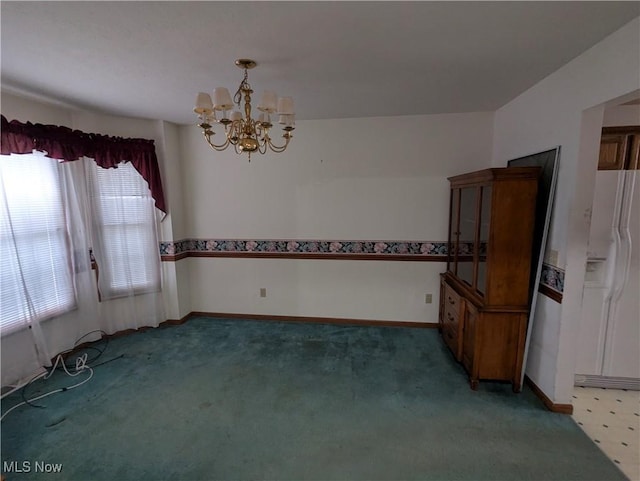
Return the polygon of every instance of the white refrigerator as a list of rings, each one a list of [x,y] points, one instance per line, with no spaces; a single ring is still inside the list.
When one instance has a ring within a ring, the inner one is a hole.
[[[579,335],[579,344],[576,362],[575,379],[576,385],[636,389],[640,389],[640,178],[639,171],[599,170],[596,176],[589,242]]]

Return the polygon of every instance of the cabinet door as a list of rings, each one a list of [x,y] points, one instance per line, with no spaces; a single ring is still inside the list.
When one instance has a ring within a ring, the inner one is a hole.
[[[474,279],[474,258],[477,227],[477,201],[478,203],[477,187],[465,187],[460,190],[459,239],[458,248],[457,277],[469,285],[473,287]]]
[[[478,252],[478,271],[476,285],[477,291],[482,295],[486,293],[487,266],[487,247],[490,233],[491,211],[492,188],[491,185],[481,186],[481,203],[479,225]]]
[[[462,350],[462,362],[467,371],[470,375],[472,379],[477,377],[477,372],[474,371],[474,359],[476,348],[476,334],[478,318],[478,312],[476,308],[469,303],[466,303],[465,310]],[[475,370],[477,371],[477,365]]]
[[[640,133],[632,136],[631,143],[630,151],[628,155],[628,164],[627,168],[630,170],[636,170],[640,169]]]
[[[628,144],[630,136],[625,134],[603,134],[601,138],[600,150],[598,166],[598,170],[622,170],[626,168],[625,164],[627,156]]]
[[[448,244],[447,269],[455,275],[457,275],[457,258],[459,234],[459,217],[460,195],[460,189],[451,189],[450,210],[450,215]]]

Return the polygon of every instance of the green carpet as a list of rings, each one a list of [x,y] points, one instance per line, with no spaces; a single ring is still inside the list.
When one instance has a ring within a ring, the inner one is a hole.
[[[625,478],[567,415],[549,413],[529,389],[515,395],[508,384],[482,382],[478,392],[470,391],[464,370],[454,361],[434,329],[352,327],[310,324],[193,318],[184,325],[155,329],[112,340],[96,363],[113,360],[95,368],[94,378],[83,386],[36,401],[46,409],[23,406],[10,413],[2,423],[2,459],[6,480],[230,480],[256,479],[287,480],[620,480]],[[29,398],[75,381],[58,372],[48,381],[32,383],[26,394]],[[61,473],[36,472],[36,463],[62,463]],[[11,462],[29,462],[30,472],[5,472]],[[3,412],[22,400],[17,393],[2,400]]]

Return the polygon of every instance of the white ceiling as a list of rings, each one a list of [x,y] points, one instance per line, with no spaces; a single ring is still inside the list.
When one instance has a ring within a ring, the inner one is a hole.
[[[192,109],[196,93],[226,85],[233,95],[243,74],[233,61],[242,57],[255,59],[260,65],[248,74],[257,97],[264,88],[295,97],[297,119],[315,119],[482,111],[497,109],[640,14],[640,2],[284,2],[16,2],[1,0],[1,78],[3,91],[54,99],[70,106],[120,115],[192,123],[195,119]]]

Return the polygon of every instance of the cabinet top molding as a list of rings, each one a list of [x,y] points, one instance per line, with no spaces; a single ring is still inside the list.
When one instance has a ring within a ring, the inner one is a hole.
[[[537,178],[541,172],[541,167],[504,167],[502,168],[490,168],[454,176],[448,178],[452,187],[482,183],[487,182],[498,182],[502,180],[507,180],[511,181],[517,179],[527,180],[533,178]]]
[[[602,134],[640,134],[640,125],[635,126],[620,126],[602,127]]]

